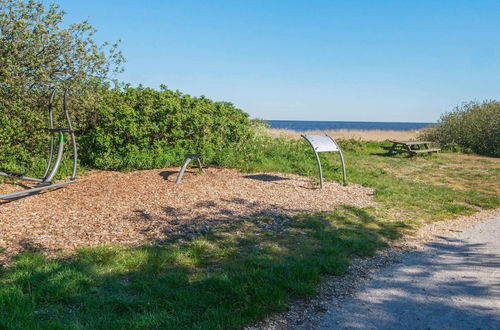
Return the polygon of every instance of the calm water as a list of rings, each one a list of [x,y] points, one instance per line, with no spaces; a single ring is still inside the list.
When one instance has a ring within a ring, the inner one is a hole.
[[[435,124],[433,123],[395,122],[372,122],[338,121],[300,121],[278,120],[268,120],[268,121],[272,128],[287,129],[297,131],[324,130],[336,130],[340,129],[357,130],[395,130],[399,131],[412,130],[418,130],[427,126]]]

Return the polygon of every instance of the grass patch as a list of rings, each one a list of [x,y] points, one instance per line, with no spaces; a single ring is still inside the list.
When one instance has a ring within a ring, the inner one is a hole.
[[[251,219],[238,219],[229,226],[222,227],[190,241],[179,241],[132,248],[116,246],[79,249],[75,255],[49,259],[35,252],[18,255],[10,267],[0,269],[0,328],[13,329],[38,328],[44,329],[187,328],[205,329],[240,328],[273,312],[282,310],[289,299],[313,294],[317,284],[325,274],[342,275],[351,257],[371,255],[405,232],[421,224],[500,206],[499,190],[492,189],[492,183],[500,181],[500,167],[497,160],[452,153],[411,157],[402,156],[386,157],[380,147],[383,143],[340,140],[345,153],[349,184],[356,183],[374,188],[377,206],[363,209],[345,206],[328,213],[304,214],[292,218],[285,215],[257,216]],[[217,163],[249,172],[289,172],[316,178],[317,171],[313,153],[304,141],[259,137],[242,152],[220,151]],[[326,179],[341,182],[340,163],[336,154],[321,154]]]
[[[212,234],[190,241],[135,248],[105,247],[80,249],[71,259],[48,259],[39,254],[26,253],[18,256],[12,266],[0,272],[0,328],[44,328],[48,329],[115,328],[235,328],[256,320],[273,311],[282,310],[288,298],[314,294],[315,287],[323,274],[343,274],[351,255],[370,255],[398,235],[398,225],[380,223],[368,211],[345,206],[331,213],[274,218],[276,230],[262,229],[270,223],[259,218],[241,221],[230,227],[221,228]]]
[[[405,155],[388,156],[382,148],[388,142],[365,142],[352,140],[338,140],[345,154],[348,183],[355,183],[375,188],[375,200],[380,203],[379,216],[386,221],[406,221],[431,222],[474,212],[479,208],[489,209],[500,206],[500,192],[496,182],[500,182],[500,159],[466,155],[459,153],[444,153],[424,155],[413,157]],[[227,157],[227,165],[249,172],[260,171],[295,173],[317,179],[317,168],[313,153],[305,141],[282,138],[269,138],[262,136],[256,138],[255,142],[247,146],[244,158]],[[323,173],[326,179],[341,182],[341,171],[340,162],[336,154],[324,153],[320,155],[323,166]],[[463,207],[468,204],[473,207]],[[459,208],[456,204],[463,204]]]

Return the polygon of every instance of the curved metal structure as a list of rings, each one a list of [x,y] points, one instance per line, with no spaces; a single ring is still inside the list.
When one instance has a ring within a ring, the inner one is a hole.
[[[319,173],[320,183],[320,187],[323,188],[323,176],[321,162],[319,156],[319,152],[338,152],[340,157],[342,168],[343,186],[347,185],[346,174],[344,159],[342,152],[338,144],[333,138],[328,135],[324,134],[325,135],[301,135],[310,145],[312,148],[316,157]]]
[[[203,167],[200,160],[200,154],[187,154],[185,155],[186,159],[180,171],[176,180],[176,184],[180,184],[181,181],[185,171],[190,162],[194,159],[197,161],[198,166],[201,172],[202,171],[203,173]]]
[[[68,95],[67,90],[64,91],[63,104],[63,110],[67,124],[67,128],[54,128],[53,106],[56,93],[54,88],[50,94],[48,111],[49,119],[49,130],[51,134],[49,150],[49,154],[45,171],[41,178],[28,177],[21,173],[7,172],[0,172],[0,176],[8,177],[20,180],[29,181],[39,183],[33,188],[27,189],[20,191],[4,194],[0,194],[0,200],[8,200],[22,198],[39,192],[47,189],[56,188],[72,183],[76,180],[77,162],[77,148],[75,136],[71,121],[67,104],[68,102]],[[72,174],[69,179],[63,182],[53,183],[54,178],[58,172],[64,155],[66,135],[71,139],[73,164]]]

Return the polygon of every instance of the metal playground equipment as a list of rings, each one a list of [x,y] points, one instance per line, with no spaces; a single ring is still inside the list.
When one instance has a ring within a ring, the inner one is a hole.
[[[185,155],[186,159],[180,171],[176,180],[176,184],[180,184],[181,181],[185,171],[190,162],[194,159],[196,160],[200,171],[203,172],[203,167],[200,160],[200,154],[187,154]]]
[[[34,178],[25,176],[24,173],[8,172],[0,172],[0,176],[12,178],[20,180],[29,181],[37,183],[35,187],[11,193],[0,194],[0,200],[6,200],[22,198],[39,192],[47,189],[56,188],[72,183],[76,180],[77,162],[77,149],[74,131],[72,125],[67,105],[67,92],[65,89],[63,100],[63,110],[67,124],[67,128],[54,128],[53,106],[56,92],[54,88],[50,94],[48,111],[49,117],[49,130],[51,134],[49,150],[49,154],[45,171],[41,178]],[[53,183],[52,181],[58,172],[61,164],[64,153],[65,139],[65,134],[69,134],[72,146],[73,162],[72,174],[68,180],[63,182]],[[57,153],[56,150],[56,143],[57,145]]]
[[[343,180],[343,185],[346,185],[346,176],[345,165],[343,155],[339,146],[333,138],[328,135],[324,134],[325,135],[301,135],[304,139],[308,141],[312,148],[315,154],[319,171],[320,183],[320,187],[323,188],[323,178],[321,162],[318,153],[323,152],[338,152],[341,160]]]

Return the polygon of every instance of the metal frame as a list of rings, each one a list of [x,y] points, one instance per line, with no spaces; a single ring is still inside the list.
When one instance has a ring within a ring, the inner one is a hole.
[[[203,168],[200,159],[200,155],[198,154],[187,154],[185,155],[186,159],[180,171],[176,180],[176,184],[179,184],[181,181],[185,171],[190,162],[194,159],[196,159],[199,169],[203,172]]]
[[[347,185],[345,166],[344,158],[340,147],[334,139],[328,135],[324,134],[325,135],[301,135],[310,145],[315,155],[317,162],[319,174],[320,182],[320,187],[323,188],[323,175],[321,163],[319,155],[320,152],[338,152],[340,157],[342,167],[343,185]],[[326,146],[326,150],[324,145],[321,146],[316,144],[314,140],[313,141],[314,137],[319,137],[323,138],[326,137],[331,141],[330,145]]]
[[[0,172],[0,176],[39,183],[33,188],[10,193],[0,194],[0,200],[9,200],[21,198],[34,194],[47,189],[56,188],[72,183],[76,181],[77,163],[77,148],[75,136],[70,117],[67,105],[67,90],[64,91],[63,104],[63,109],[68,128],[54,128],[53,104],[56,92],[54,88],[50,94],[48,111],[49,117],[49,131],[51,132],[49,154],[45,171],[41,178],[36,178],[24,176],[23,174],[10,172]],[[72,145],[73,155],[73,167],[71,176],[67,181],[56,183],[52,182],[60,167],[64,153],[65,137],[65,133],[69,133]],[[57,152],[54,159],[55,146],[56,142],[56,133],[57,135]]]

